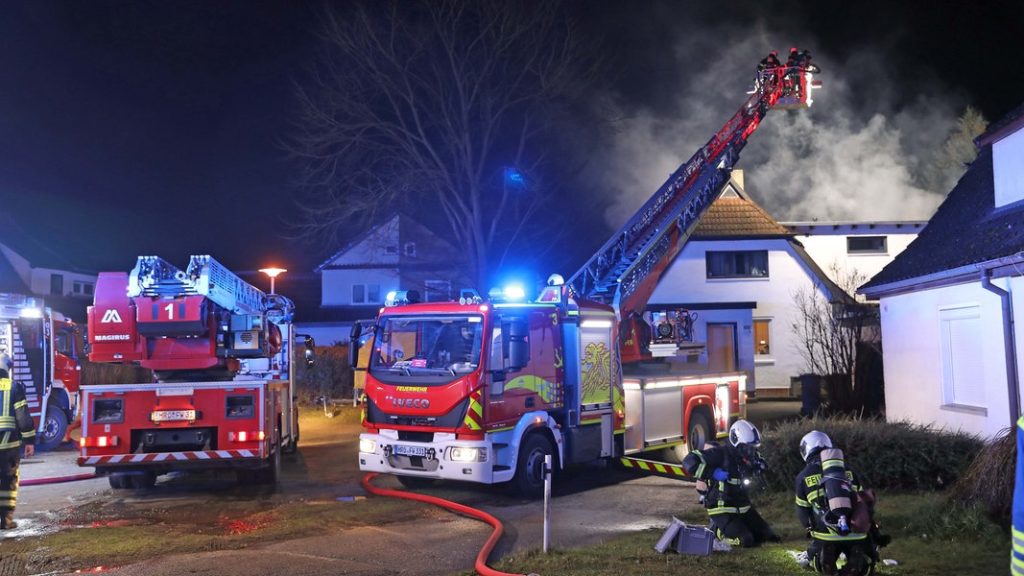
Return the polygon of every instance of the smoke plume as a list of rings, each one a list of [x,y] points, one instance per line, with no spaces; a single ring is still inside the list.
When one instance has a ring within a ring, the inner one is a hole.
[[[814,104],[810,110],[770,112],[741,155],[737,168],[745,169],[746,191],[778,221],[826,221],[928,219],[955,182],[938,191],[923,188],[929,163],[955,123],[963,103],[935,89],[908,102],[894,94],[895,71],[889,69],[884,54],[870,49],[857,49],[841,58],[814,52],[814,39],[807,39],[800,47],[809,49],[823,72],[816,76],[825,86],[814,94]],[[596,157],[593,184],[613,198],[605,216],[609,226],[618,227],[675,169],[709,139],[740,106],[752,84],[756,63],[772,48],[784,56],[790,45],[768,33],[745,31],[712,30],[678,39],[671,53],[679,74],[662,76],[655,81],[671,83],[672,97],[636,110],[632,98],[622,92],[606,94],[603,104],[621,111],[607,148]]]

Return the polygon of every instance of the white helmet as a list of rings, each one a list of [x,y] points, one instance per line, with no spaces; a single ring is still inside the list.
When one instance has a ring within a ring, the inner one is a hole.
[[[12,360],[10,356],[6,353],[0,353],[0,370],[4,370],[10,372],[12,365]]]
[[[729,441],[735,447],[744,444],[750,445],[756,448],[760,446],[761,440],[761,436],[757,428],[748,421],[741,419],[732,424],[729,431]]]
[[[805,462],[814,451],[819,449],[832,447],[832,443],[828,435],[821,431],[813,430],[803,436],[800,442],[800,455]]]

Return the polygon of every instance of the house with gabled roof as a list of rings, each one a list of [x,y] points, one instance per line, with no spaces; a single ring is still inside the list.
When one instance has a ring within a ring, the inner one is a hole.
[[[1019,412],[1024,351],[1024,103],[977,138],[978,156],[913,243],[858,291],[880,303],[888,419],[923,423],[990,436],[1013,424],[1013,416]]]
[[[9,214],[2,214],[0,218],[0,293],[7,293],[41,297],[47,306],[79,322],[85,322],[86,308],[92,303],[93,291],[97,276],[96,272],[70,260],[56,248],[38,239]]]
[[[809,223],[801,228],[782,225],[773,218],[746,193],[742,171],[735,170],[730,181],[699,222],[688,242],[663,275],[648,304],[649,312],[667,309],[686,309],[695,315],[694,340],[706,342],[707,365],[713,370],[742,370],[748,374],[748,391],[763,397],[787,396],[792,393],[796,378],[807,370],[793,326],[799,319],[794,297],[801,290],[817,292],[828,302],[853,303],[852,297],[840,287],[825,268],[837,263],[840,270],[857,267],[857,253],[832,248],[841,245],[846,246],[848,237],[901,232],[884,255],[874,251],[873,256],[890,259],[908,243],[901,235],[917,233],[913,226],[895,222],[883,229],[859,223]],[[818,261],[799,239],[815,235],[814,251],[827,262]],[[817,241],[827,230],[829,237],[821,243]]]
[[[349,328],[354,321],[375,317],[389,292],[401,290],[416,290],[423,301],[447,301],[458,298],[460,289],[472,286],[471,277],[464,265],[466,260],[448,241],[407,215],[398,212],[355,238],[316,267],[314,271],[320,278],[320,309],[315,315],[317,321],[303,323],[303,328],[316,336],[318,342],[347,341]]]

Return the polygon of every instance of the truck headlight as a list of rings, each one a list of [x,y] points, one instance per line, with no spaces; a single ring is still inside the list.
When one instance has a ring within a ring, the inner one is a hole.
[[[467,447],[450,447],[448,457],[452,462],[483,462],[487,460],[487,452],[486,448]]]
[[[360,438],[359,445],[359,452],[364,453],[375,453],[377,445],[376,441],[370,439]]]

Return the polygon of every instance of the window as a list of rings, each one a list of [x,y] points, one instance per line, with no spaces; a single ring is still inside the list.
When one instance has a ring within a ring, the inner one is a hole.
[[[380,289],[380,284],[353,284],[352,289],[352,304],[373,304],[381,302]]]
[[[982,378],[983,370],[982,345],[982,326],[979,306],[975,305],[939,310],[943,390],[943,404],[985,408],[985,386]]]
[[[404,248],[404,255],[408,257],[416,257],[416,243],[411,241],[405,243]]]
[[[385,247],[385,254],[392,255],[397,255],[398,253],[398,246],[396,245],[389,245]]]
[[[847,238],[847,248],[849,254],[868,253],[878,253],[882,254],[887,253],[887,236],[851,236]]]
[[[51,274],[50,281],[50,293],[54,295],[63,295],[63,275],[59,274]]]
[[[425,288],[425,302],[446,302],[451,300],[451,283],[447,281],[426,280],[424,284]]]
[[[771,355],[771,319],[753,319],[754,349],[756,355]]]
[[[93,293],[93,284],[86,282],[75,281],[73,284],[73,293],[76,295],[82,295],[91,296]]]
[[[768,253],[766,249],[757,251],[710,251],[706,253],[706,273],[708,279],[721,278],[768,278]]]

